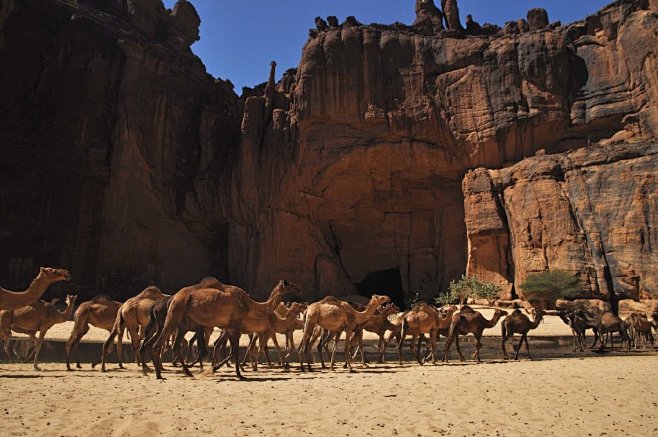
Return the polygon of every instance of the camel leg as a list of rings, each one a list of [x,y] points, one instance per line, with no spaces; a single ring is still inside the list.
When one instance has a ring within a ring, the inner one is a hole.
[[[352,338],[353,333],[352,329],[347,328],[345,331],[346,335],[345,340],[344,352],[345,350],[345,360],[350,372],[356,372],[352,367],[351,363],[350,350],[350,346]],[[336,343],[338,343],[340,336],[336,336]],[[337,349],[334,347],[334,351]],[[333,358],[332,363],[333,365]]]
[[[36,345],[34,359],[33,366],[35,370],[41,370],[38,365],[38,360],[40,352],[46,332],[46,330],[40,330],[38,339]]]
[[[519,359],[519,354],[522,347],[525,335],[522,334],[522,335],[516,350],[515,357],[514,359],[517,360]]]
[[[78,351],[78,346],[81,339],[86,335],[89,330],[89,326],[85,322],[85,324],[78,326],[74,326],[72,333],[66,344],[66,361],[68,371],[72,370],[70,366],[70,355],[72,349],[75,354],[76,366],[79,370],[82,367],[79,360]]]
[[[237,378],[241,380],[246,379],[240,372],[239,350],[240,346],[239,343],[241,334],[241,330],[239,326],[227,330],[231,348],[231,352],[234,360],[236,364],[235,366],[236,374]]]
[[[528,339],[527,340],[527,335],[528,334],[524,335],[524,341],[526,346],[526,350],[528,354],[528,358],[531,359],[532,359],[531,355],[530,355]]]
[[[342,330],[336,334],[334,343],[332,349],[331,357],[330,362],[330,370],[334,370],[335,356],[336,351],[339,340],[342,333]],[[346,354],[347,352],[347,347],[346,349]]]
[[[501,346],[502,348],[504,359],[507,360],[509,359],[508,356],[506,348],[506,343],[509,337],[505,334],[504,336],[503,334],[502,342]]]
[[[105,342],[102,348],[101,365],[101,372],[107,372],[105,364],[107,352],[110,344],[114,341],[115,336],[117,336],[119,329],[115,326],[110,333],[109,337]],[[119,364],[122,369],[121,359],[119,359]],[[95,363],[91,365],[95,368]],[[118,337],[121,338],[122,334]]]
[[[323,349],[325,345],[326,342],[328,342],[328,336],[330,335],[329,331],[321,331],[319,342],[317,347],[321,363],[322,370],[323,369],[327,368],[326,367],[323,357]]]
[[[130,335],[131,339],[132,346],[138,365],[141,365],[142,361],[140,351],[139,353],[140,344],[139,335],[137,329],[133,327],[127,326],[128,331]]]
[[[459,335],[456,335],[455,338],[455,345],[459,355],[461,361],[465,361],[465,359],[460,349],[459,339]]]
[[[480,335],[476,335],[476,349],[474,353],[472,358],[476,359],[478,363],[481,363],[480,357],[481,341],[481,333]]]

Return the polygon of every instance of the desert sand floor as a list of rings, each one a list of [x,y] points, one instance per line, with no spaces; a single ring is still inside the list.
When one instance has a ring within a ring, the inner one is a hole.
[[[522,354],[522,361],[503,362],[498,338],[488,337],[482,352],[484,364],[452,362],[448,364],[372,364],[367,368],[357,365],[357,373],[349,373],[340,366],[333,372],[327,370],[305,373],[260,367],[258,372],[245,371],[248,381],[236,381],[233,370],[224,368],[214,374],[194,369],[195,378],[186,378],[175,368],[168,366],[164,381],[157,381],[152,374],[144,377],[132,362],[126,370],[118,370],[115,363],[105,375],[85,364],[82,370],[66,372],[61,362],[43,364],[41,373],[32,369],[30,364],[0,363],[0,383],[3,389],[0,397],[1,435],[124,436],[176,435],[210,433],[223,436],[244,435],[411,435],[505,436],[524,435],[595,436],[608,435],[658,435],[658,355],[654,351],[623,353],[618,351],[599,355],[591,352],[573,353],[567,338],[553,339],[536,337],[531,341],[532,361]],[[462,341],[465,355],[473,352],[473,341]],[[367,350],[372,351],[374,341],[370,337]],[[451,358],[458,358],[453,348]],[[388,359],[395,359],[392,349]]]

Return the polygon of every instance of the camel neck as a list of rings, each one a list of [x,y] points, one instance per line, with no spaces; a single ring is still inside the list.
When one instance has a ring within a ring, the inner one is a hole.
[[[530,327],[532,329],[536,329],[539,325],[542,319],[543,319],[543,315],[541,315],[534,318],[533,322],[531,322]]]
[[[74,301],[70,301],[67,305],[67,307],[62,311],[57,311],[58,317],[57,317],[60,322],[64,322],[69,320],[73,312],[74,305],[75,303]]]
[[[362,312],[355,311],[355,317],[357,324],[358,324],[362,323],[373,315],[378,305],[376,302],[370,301],[367,306],[365,310]]]
[[[497,324],[501,317],[501,314],[497,312],[495,312],[491,320],[487,320],[485,317],[484,319],[488,328],[492,328],[493,327]]]
[[[28,289],[23,292],[15,292],[0,288],[0,309],[11,310],[20,308],[29,305],[40,298],[43,295],[50,285],[50,281],[44,277],[40,273],[31,283]]]

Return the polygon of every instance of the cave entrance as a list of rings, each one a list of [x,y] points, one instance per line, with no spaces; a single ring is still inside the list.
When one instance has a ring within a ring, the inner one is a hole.
[[[368,298],[375,294],[383,294],[388,295],[395,304],[400,308],[404,307],[405,295],[403,290],[401,273],[399,268],[395,268],[381,271],[370,272],[362,282],[355,284],[360,295]]]

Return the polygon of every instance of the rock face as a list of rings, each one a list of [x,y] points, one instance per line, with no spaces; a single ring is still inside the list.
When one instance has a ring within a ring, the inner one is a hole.
[[[658,129],[658,68],[655,54],[657,19],[653,12],[633,4],[612,6],[576,25],[517,33],[503,36],[498,27],[484,24],[481,35],[463,37],[463,32],[440,31],[440,12],[431,0],[417,2],[418,17],[429,25],[362,25],[353,18],[340,25],[317,18],[297,69],[288,71],[280,82],[248,89],[240,100],[229,83],[212,79],[188,47],[198,36],[198,16],[185,0],[168,12],[159,0],[52,2],[43,8],[28,0],[0,12],[0,179],[0,278],[6,287],[40,263],[67,265],[88,289],[110,292],[154,281],[169,290],[210,273],[264,296],[280,278],[290,279],[305,289],[306,298],[387,291],[399,303],[411,292],[430,297],[467,270],[503,284],[508,298],[523,294],[514,284],[537,269],[560,267],[578,271],[589,296],[605,295],[613,287],[641,295],[657,294],[648,270],[655,264],[655,140]]]
[[[647,298],[658,295],[658,282],[653,267],[658,260],[654,245],[658,238],[658,173],[658,143],[634,143],[602,144],[563,154],[535,156],[503,170],[479,169],[468,173],[463,184],[469,244],[468,272],[503,285],[509,298],[514,284],[517,295],[524,296],[520,285],[530,273],[551,269],[565,270],[579,277],[582,285],[582,297],[608,297],[612,290],[636,298]]]
[[[190,52],[189,45],[198,38],[198,17],[190,3],[181,0],[172,11],[165,11],[160,1],[116,1],[44,2],[25,0],[17,3],[0,28],[3,43],[0,47],[0,224],[0,275],[3,284],[19,284],[30,280],[31,270],[42,265],[65,265],[74,272],[76,290],[102,291],[120,295],[133,292],[150,282],[172,289],[211,272],[228,272],[226,225],[215,201],[218,188],[217,171],[239,135],[241,104],[228,85],[207,75],[203,64]]]
[[[535,8],[528,11],[527,18],[527,22],[529,26],[529,30],[537,30],[546,28],[549,24],[548,14],[546,10],[542,8]]]
[[[443,22],[443,15],[433,2],[433,0],[416,0],[416,4],[415,8],[416,14],[416,19],[413,24],[414,30],[423,35],[435,35],[440,31],[444,29]]]

